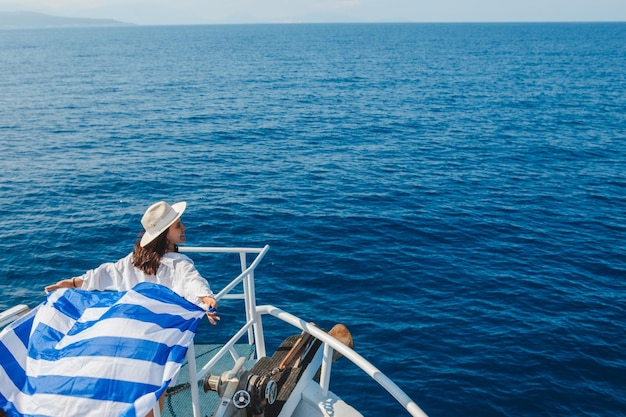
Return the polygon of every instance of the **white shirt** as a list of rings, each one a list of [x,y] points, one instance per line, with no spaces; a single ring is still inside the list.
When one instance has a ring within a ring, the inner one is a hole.
[[[205,307],[199,297],[214,296],[208,283],[199,273],[190,258],[185,255],[174,252],[168,252],[162,257],[156,275],[149,275],[132,265],[132,253],[114,263],[105,263],[77,278],[83,279],[82,289],[89,290],[100,290],[127,291],[140,282],[151,282],[161,284],[168,287],[182,297],[200,306]]]

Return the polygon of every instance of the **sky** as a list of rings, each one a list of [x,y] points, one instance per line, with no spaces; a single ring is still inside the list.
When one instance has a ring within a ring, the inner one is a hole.
[[[626,21],[626,0],[319,0],[75,0],[0,0],[0,11],[34,11],[58,16],[112,19],[142,25],[223,24],[237,23],[302,23],[341,22],[545,22]]]

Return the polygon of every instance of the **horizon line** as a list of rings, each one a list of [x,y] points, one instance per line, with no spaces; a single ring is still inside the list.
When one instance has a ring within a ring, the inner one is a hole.
[[[121,20],[109,17],[91,17],[58,15],[35,11],[23,10],[4,11],[0,10],[0,15],[21,13],[47,16],[53,18],[102,21],[110,21],[124,25],[135,26],[196,26],[219,25],[286,25],[309,24],[542,24],[569,23],[573,24],[600,23],[626,23],[626,20],[613,19],[599,20],[570,19],[558,20],[554,19],[522,20],[492,20],[488,19],[482,20],[381,20],[377,21],[373,20],[348,19],[344,20],[314,20],[274,21],[270,20],[266,21],[249,21],[243,20],[203,22],[143,23],[138,23]]]

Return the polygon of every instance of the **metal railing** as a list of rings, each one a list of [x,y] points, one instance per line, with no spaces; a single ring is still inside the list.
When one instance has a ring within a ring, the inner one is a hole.
[[[230,353],[236,361],[238,356],[234,349],[234,345],[247,333],[248,337],[248,343],[255,345],[257,358],[265,356],[265,344],[260,320],[256,312],[256,296],[254,284],[254,271],[269,249],[269,244],[261,248],[254,248],[232,247],[228,248],[210,247],[180,247],[179,252],[206,253],[239,253],[241,273],[227,285],[215,296],[215,300],[228,299],[243,299],[245,304],[246,323],[214,356],[199,372],[195,362],[195,351],[193,343],[189,347],[187,354],[189,378],[192,400],[192,408],[194,417],[202,417],[199,400],[198,381],[204,377],[208,372],[226,353]],[[243,293],[235,294],[230,294],[239,284],[243,284]],[[247,254],[256,254],[255,258],[248,266],[247,261]],[[161,417],[158,403],[153,410],[154,416]]]
[[[230,353],[235,363],[239,358],[233,346],[248,334],[248,343],[255,345],[257,359],[266,356],[265,340],[263,334],[262,315],[270,315],[302,331],[309,333],[323,343],[323,352],[321,361],[320,386],[322,395],[326,395],[329,390],[333,351],[337,351],[368,375],[390,394],[413,417],[426,417],[426,415],[408,395],[384,374],[363,357],[324,331],[305,321],[276,307],[269,305],[257,306],[254,281],[254,271],[269,249],[267,245],[262,248],[228,248],[206,247],[180,247],[180,252],[213,253],[238,253],[240,257],[241,273],[226,286],[216,295],[216,299],[243,299],[245,303],[246,322],[240,329],[200,370],[196,369],[194,348],[191,344],[187,354],[189,365],[189,380],[191,389],[194,417],[202,417],[198,396],[198,381],[202,379],[221,358]],[[232,290],[239,284],[243,284],[243,294],[231,294]],[[254,260],[248,266],[247,261],[247,254],[256,254]],[[155,411],[155,416],[159,415],[157,405]]]
[[[303,331],[308,333],[323,343],[323,356],[319,383],[323,397],[328,393],[329,388],[333,354],[334,349],[346,358],[372,378],[390,394],[414,417],[426,417],[426,415],[412,399],[400,388],[383,373],[359,354],[316,326],[278,308],[270,305],[266,305],[257,307],[257,312],[262,315],[271,315]]]
[[[29,307],[24,304],[20,304],[0,313],[0,330],[7,325],[16,320],[20,317],[25,314],[29,311]]]

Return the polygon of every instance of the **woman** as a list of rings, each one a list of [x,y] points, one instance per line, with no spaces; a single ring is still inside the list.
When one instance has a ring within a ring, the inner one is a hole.
[[[204,308],[211,323],[215,324],[219,318],[216,314],[217,303],[207,281],[199,273],[190,258],[178,252],[178,244],[186,242],[185,227],[180,219],[186,207],[186,202],[181,202],[170,205],[162,201],[154,204],[147,209],[141,221],[145,231],[141,239],[136,242],[133,252],[114,263],[106,263],[77,277],[66,279],[45,287],[46,292],[62,288],[80,288],[88,290],[104,290],[125,291],[130,289],[139,282],[152,282],[165,285],[184,298]]]
[[[106,263],[80,276],[60,281],[44,288],[47,292],[62,288],[80,288],[88,290],[104,290],[127,291],[140,282],[152,282],[165,285],[184,298],[206,309],[209,321],[214,325],[219,318],[216,313],[217,303],[207,281],[199,273],[190,258],[178,252],[178,244],[186,242],[185,227],[180,219],[186,207],[186,202],[181,202],[170,205],[162,201],[154,204],[148,208],[142,218],[141,222],[145,230],[141,240],[137,241],[132,253],[114,263]],[[160,408],[163,407],[165,393],[159,399]],[[146,417],[153,417],[152,410]]]

